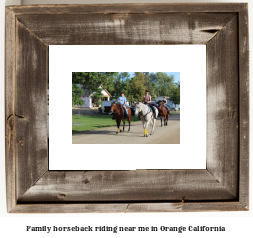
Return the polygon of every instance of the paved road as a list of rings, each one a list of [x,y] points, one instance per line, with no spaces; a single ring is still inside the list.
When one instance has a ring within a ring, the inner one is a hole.
[[[180,144],[180,114],[174,114],[169,116],[168,126],[161,127],[160,118],[156,121],[155,131],[154,129],[154,134],[147,136],[149,137],[144,137],[144,130],[141,121],[131,123],[131,129],[128,133],[128,126],[125,127],[125,132],[121,132],[116,135],[117,127],[109,127],[91,131],[75,134],[72,137],[72,143],[75,144]],[[151,131],[151,125],[149,125],[148,131],[149,135]]]

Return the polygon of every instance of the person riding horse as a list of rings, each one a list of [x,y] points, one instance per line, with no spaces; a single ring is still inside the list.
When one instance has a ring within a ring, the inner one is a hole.
[[[124,109],[127,117],[129,117],[128,112],[126,108],[126,101],[127,101],[125,96],[123,91],[122,93],[121,91],[121,96],[117,99],[120,106],[121,105]]]
[[[145,96],[143,98],[143,103],[146,104],[152,109],[155,120],[156,118],[157,120],[156,113],[155,109],[153,105],[151,105],[151,96],[149,94],[149,90],[146,90],[145,92]]]
[[[169,111],[169,108],[167,104],[167,100],[165,96],[163,97],[165,98],[161,101],[163,102],[165,107],[166,107],[167,111]]]

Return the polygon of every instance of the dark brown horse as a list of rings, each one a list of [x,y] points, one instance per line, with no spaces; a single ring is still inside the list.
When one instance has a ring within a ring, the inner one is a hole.
[[[161,128],[162,126],[162,117],[164,117],[164,126],[167,126],[167,124],[169,116],[169,112],[163,102],[160,102],[159,105],[159,115],[161,119]]]
[[[126,107],[126,108],[128,112],[129,117],[127,117],[127,116],[122,105],[118,104],[114,102],[111,105],[110,113],[115,113],[114,116],[116,120],[117,126],[117,130],[116,134],[118,134],[119,130],[121,133],[122,131],[120,128],[121,119],[123,122],[123,130],[124,132],[125,120],[127,118],[129,123],[129,127],[128,131],[130,131],[131,114],[131,111],[129,107]]]

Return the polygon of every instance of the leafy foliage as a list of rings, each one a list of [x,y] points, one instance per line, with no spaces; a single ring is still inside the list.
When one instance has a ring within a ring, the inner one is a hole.
[[[126,85],[126,87],[125,94],[129,102],[137,102],[141,101],[142,103],[142,99],[145,94],[145,90],[146,88],[144,84],[145,84],[145,76],[140,72],[137,73],[136,72],[134,78],[128,81]]]
[[[171,101],[175,104],[180,104],[180,83],[179,83],[175,85],[174,85],[171,87],[170,100]]]
[[[72,106],[77,105],[83,105],[85,104],[83,100],[80,99],[80,97],[83,93],[84,92],[80,86],[81,85],[76,84],[72,84]]]
[[[92,94],[92,97],[95,105],[97,105],[101,104],[101,99],[103,98],[102,89],[103,88],[98,88],[95,93]]]
[[[111,84],[111,80],[110,77],[115,73],[107,72],[72,72],[72,84],[78,84],[82,85],[83,89],[88,89],[92,93],[96,91],[97,91],[101,84],[106,88],[110,88]]]
[[[126,82],[130,79],[130,74],[127,72],[123,72],[121,73],[114,73],[114,77],[110,78],[112,79],[112,83],[113,85],[110,91],[108,90],[110,93],[112,97],[112,99],[116,99],[120,96],[121,92],[125,90],[126,86]]]
[[[174,76],[169,76],[165,73],[161,72],[158,72],[156,75],[155,89],[157,94],[160,96],[165,96],[170,95],[170,91],[174,81]]]
[[[97,105],[101,99],[102,95],[100,87],[101,85],[111,93],[111,99],[116,100],[120,95],[123,90],[127,99],[131,103],[141,101],[145,94],[145,90],[148,89],[152,98],[152,100],[158,96],[169,96],[171,101],[175,102],[180,103],[180,84],[175,84],[173,75],[168,76],[168,74],[164,72],[153,73],[147,72],[135,72],[134,77],[131,78],[130,74],[127,72],[72,72],[72,104],[81,104],[83,100],[79,100],[80,96],[83,92],[82,89],[85,89],[89,91],[89,93],[93,95],[93,100]]]

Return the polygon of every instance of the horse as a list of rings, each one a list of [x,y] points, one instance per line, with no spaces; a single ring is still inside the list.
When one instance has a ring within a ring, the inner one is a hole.
[[[129,107],[126,107],[128,112],[129,117],[127,117],[127,116],[122,105],[117,104],[119,103],[112,102],[111,105],[110,113],[115,113],[115,117],[117,125],[117,130],[116,134],[118,134],[119,130],[121,133],[122,131],[120,128],[121,119],[123,122],[123,130],[124,132],[125,123],[125,119],[128,118],[129,126],[128,132],[129,131],[130,131],[131,114],[131,111]]]
[[[169,116],[169,112],[163,102],[160,102],[159,105],[159,114],[161,121],[161,128],[162,126],[162,117],[164,117],[164,126],[167,126],[167,124]]]
[[[152,109],[150,108],[146,105],[140,102],[135,105],[135,115],[137,118],[139,114],[141,119],[141,120],[143,124],[144,132],[144,137],[148,137],[148,126],[150,122],[152,126],[152,130],[150,134],[151,136],[154,132],[154,129],[156,121],[156,120],[152,112]],[[155,109],[156,117],[158,116],[158,111],[156,107]]]

